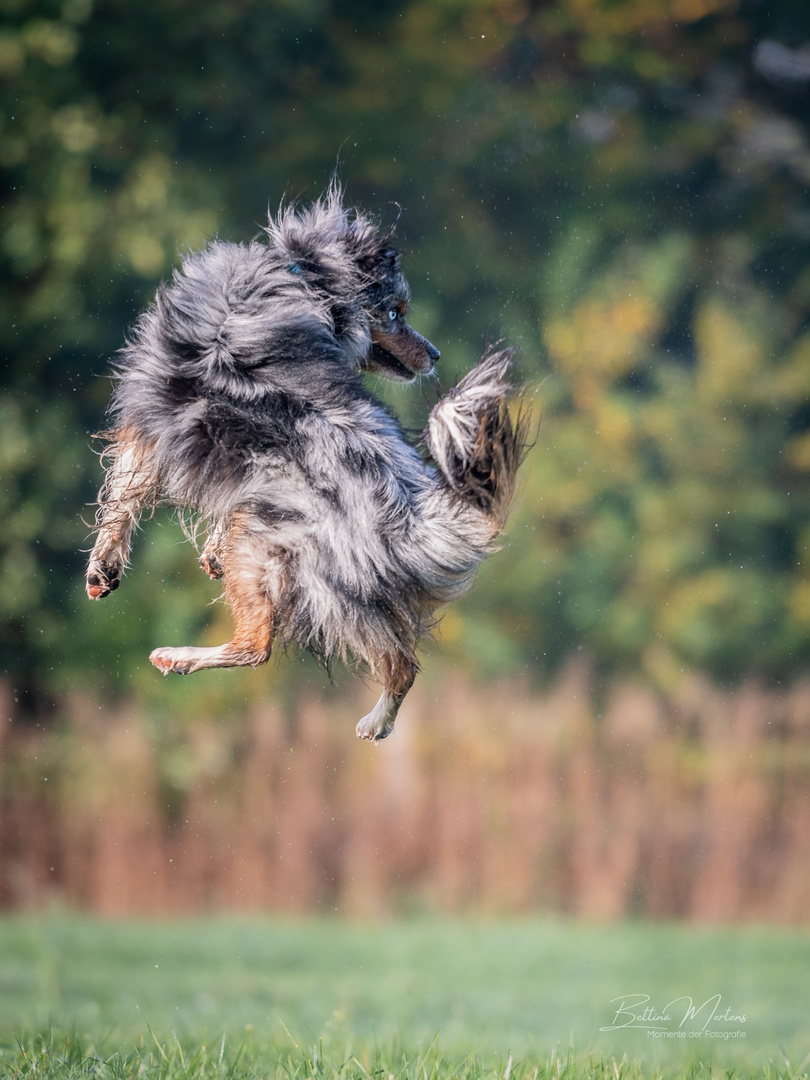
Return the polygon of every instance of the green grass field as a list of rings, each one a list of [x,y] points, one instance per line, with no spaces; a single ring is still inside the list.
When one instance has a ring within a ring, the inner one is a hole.
[[[114,923],[62,915],[48,918],[8,917],[0,921],[0,1072],[8,1076],[155,1078],[327,1075],[436,1078],[488,1075],[511,1078],[666,1075],[688,1078],[701,1075],[794,1077],[806,1071],[810,1039],[810,934],[769,929],[748,930],[636,925],[602,926],[548,919],[506,923],[423,920],[362,925],[324,919],[303,921],[215,919],[168,922]],[[697,1013],[684,1021],[689,997]]]

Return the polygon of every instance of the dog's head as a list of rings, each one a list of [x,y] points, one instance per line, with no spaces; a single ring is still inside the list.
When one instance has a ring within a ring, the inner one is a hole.
[[[317,293],[343,349],[357,370],[372,372],[396,381],[408,382],[422,375],[431,375],[441,353],[409,325],[406,318],[410,301],[410,291],[401,269],[397,250],[391,244],[392,230],[381,236],[372,221],[358,211],[348,211],[343,208],[340,188],[335,183],[323,199],[303,211],[286,210],[267,230],[288,261],[287,268],[301,283]]]
[[[398,381],[411,381],[419,375],[431,374],[440,355],[439,350],[410,326],[406,318],[410,302],[410,291],[400,267],[398,253],[388,242],[391,237],[385,237],[379,243],[379,248],[373,255],[368,273],[371,282],[361,293],[361,303],[367,315],[371,346],[359,365],[361,369]]]

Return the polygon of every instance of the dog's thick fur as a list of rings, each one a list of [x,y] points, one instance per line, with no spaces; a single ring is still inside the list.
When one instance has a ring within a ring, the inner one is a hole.
[[[143,509],[164,501],[190,509],[210,524],[201,564],[211,577],[222,578],[235,623],[233,640],[217,648],[160,648],[149,658],[163,673],[260,664],[268,659],[273,641],[310,647],[322,656],[356,657],[385,684],[374,710],[357,724],[358,736],[377,741],[391,733],[397,711],[417,672],[416,643],[432,624],[436,608],[465,593],[506,518],[522,446],[522,425],[511,423],[506,404],[511,353],[491,352],[432,409],[424,441],[435,466],[422,458],[387,409],[363,387],[360,372],[373,371],[404,382],[432,372],[439,352],[404,321],[410,295],[389,235],[380,236],[368,217],[344,210],[337,186],[307,210],[284,209],[267,227],[267,240],[241,245],[217,242],[187,259],[140,319],[120,358],[111,410],[114,426],[105,455],[110,462],[99,498],[97,536],[87,570],[87,593],[96,600],[118,587],[129,557],[131,535]]]

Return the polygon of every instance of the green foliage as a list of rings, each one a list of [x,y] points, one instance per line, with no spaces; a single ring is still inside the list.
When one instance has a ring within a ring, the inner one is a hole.
[[[339,161],[350,198],[390,220],[403,205],[401,236],[415,298],[414,323],[442,347],[444,381],[468,367],[489,338],[518,343],[541,423],[507,552],[491,563],[472,597],[445,624],[444,647],[455,656],[474,654],[494,670],[518,666],[550,672],[573,649],[588,649],[604,666],[642,668],[663,681],[690,665],[730,679],[752,670],[778,678],[807,665],[810,616],[807,515],[810,462],[810,229],[805,201],[810,162],[809,84],[783,58],[810,36],[807,6],[793,1],[773,12],[738,0],[682,0],[667,6],[632,0],[543,5],[520,0],[411,0],[401,4],[315,0],[248,0],[126,4],[116,0],[8,0],[0,17],[0,160],[2,164],[0,334],[3,350],[0,506],[8,523],[0,544],[3,666],[23,697],[94,683],[111,691],[156,643],[161,618],[199,633],[211,594],[175,534],[162,529],[108,609],[82,600],[80,552],[100,475],[89,434],[103,426],[108,356],[179,252],[211,236],[248,237],[282,196],[316,195]],[[411,391],[393,397],[409,424],[424,416],[424,403]],[[168,598],[154,587],[182,568],[183,587]]]

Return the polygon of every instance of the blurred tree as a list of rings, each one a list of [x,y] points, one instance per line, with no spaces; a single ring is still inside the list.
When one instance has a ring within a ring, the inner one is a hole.
[[[103,425],[107,357],[178,253],[212,235],[245,238],[283,195],[317,195],[340,159],[350,198],[391,218],[394,200],[405,206],[401,234],[415,296],[415,322],[443,347],[446,378],[468,367],[486,340],[504,336],[521,344],[526,379],[533,384],[550,371],[537,395],[544,417],[507,556],[490,564],[473,596],[445,622],[444,644],[501,670],[506,663],[552,670],[571,649],[587,648],[606,665],[642,666],[662,678],[686,664],[731,677],[752,669],[778,676],[807,663],[810,604],[807,513],[810,460],[810,213],[806,204],[810,165],[810,11],[798,0],[774,8],[733,0],[583,0],[560,6],[534,0],[408,0],[400,4],[321,0],[149,0],[135,7],[118,0],[6,0],[0,30],[3,289],[0,294],[3,355],[0,499],[8,525],[0,542],[0,637],[5,667],[25,696],[86,683],[123,687],[157,635],[198,633],[210,593],[171,529],[153,529],[129,582],[106,607],[83,601],[81,548],[99,475],[88,434]],[[411,423],[425,410],[412,391],[393,398]],[[170,597],[148,583],[176,578]]]

